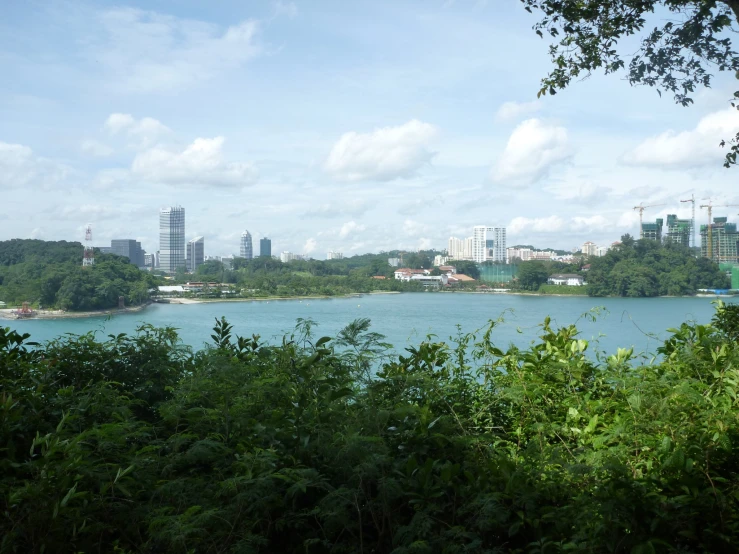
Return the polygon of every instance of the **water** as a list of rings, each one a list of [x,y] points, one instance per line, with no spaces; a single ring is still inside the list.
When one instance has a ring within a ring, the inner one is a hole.
[[[512,343],[525,347],[536,335],[538,326],[548,314],[554,324],[565,325],[577,322],[584,338],[598,340],[601,349],[612,353],[618,347],[634,346],[636,352],[652,352],[667,335],[666,329],[687,320],[708,323],[714,311],[711,298],[653,298],[649,299],[528,296],[484,294],[409,294],[371,295],[351,298],[211,303],[184,305],[154,304],[141,312],[104,317],[49,320],[0,320],[0,325],[30,333],[33,340],[42,342],[66,333],[82,334],[91,331],[107,334],[132,333],[140,323],[177,327],[184,343],[198,348],[209,341],[215,318],[225,316],[239,336],[258,334],[264,339],[276,343],[293,328],[298,318],[310,318],[317,323],[316,336],[331,336],[356,318],[370,317],[373,331],[383,333],[399,352],[407,346],[417,344],[431,333],[445,340],[457,334],[456,325],[460,324],[463,331],[474,331],[506,311],[505,322],[495,332],[495,342],[502,348]],[[592,322],[581,316],[597,306],[608,310]]]

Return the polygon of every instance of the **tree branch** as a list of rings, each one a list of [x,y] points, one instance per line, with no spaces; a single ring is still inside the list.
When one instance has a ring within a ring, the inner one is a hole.
[[[727,4],[734,13],[738,23],[739,23],[739,0],[720,0]]]

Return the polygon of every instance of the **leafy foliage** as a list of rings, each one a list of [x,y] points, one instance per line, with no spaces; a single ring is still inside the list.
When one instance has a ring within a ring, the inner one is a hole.
[[[539,36],[549,35],[559,41],[549,48],[555,68],[543,81],[539,95],[554,94],[570,85],[573,79],[584,77],[601,68],[607,75],[625,69],[628,61],[628,80],[633,85],[647,85],[672,93],[677,103],[686,106],[693,103],[692,96],[699,87],[710,87],[714,70],[739,74],[739,54],[732,48],[732,34],[739,19],[739,1],[735,0],[609,0],[594,2],[584,2],[580,0],[521,0],[528,12],[539,11],[544,17],[533,27]],[[739,152],[739,132],[731,141],[724,166],[736,165]],[[640,44],[635,53],[629,37],[640,34]],[[619,45],[624,43],[630,58],[626,60],[619,51]],[[658,26],[648,30],[652,18],[658,22]],[[739,98],[739,90],[733,97]],[[739,108],[735,101],[732,106]]]
[[[125,258],[110,254],[96,254],[96,265],[89,268],[81,268],[83,246],[77,243],[14,239],[0,242],[0,299],[9,304],[28,302],[46,307],[57,307],[69,310],[88,310],[110,308],[118,305],[119,297],[123,296],[127,305],[138,305],[148,300],[150,287],[154,285],[154,279],[147,273],[141,271]]]
[[[223,318],[214,329],[214,345],[196,353],[180,346],[173,330],[142,327],[135,336],[66,336],[40,347],[27,342],[30,337],[0,328],[0,552],[19,552],[415,552],[730,552],[739,539],[739,405],[739,347],[721,326],[682,324],[659,349],[660,360],[641,364],[630,348],[608,355],[591,351],[574,326],[555,329],[547,318],[529,349],[499,349],[493,342],[496,323],[448,344],[428,341],[393,357],[366,320],[355,321],[334,339],[313,337],[315,323],[305,319],[277,346],[264,345],[257,336],[239,337]]]
[[[588,287],[588,294],[592,296],[615,296],[646,297],[662,295],[681,295],[694,294],[699,288],[729,288],[728,279],[715,263],[705,258],[695,258],[688,248],[674,243],[662,244],[656,241],[643,239],[635,241],[626,234],[622,239],[621,245],[610,250],[605,256],[591,259],[591,267],[587,275]]]

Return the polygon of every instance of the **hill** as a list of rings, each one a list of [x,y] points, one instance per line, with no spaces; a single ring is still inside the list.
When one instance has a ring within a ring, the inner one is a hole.
[[[676,296],[693,294],[700,288],[729,288],[729,279],[715,263],[705,258],[696,258],[688,248],[674,243],[662,244],[653,240],[635,240],[626,234],[621,240],[621,245],[612,249],[604,256],[590,259],[591,267],[587,275],[588,295],[594,296],[650,297],[664,295]]]
[[[127,305],[136,305],[145,302],[149,298],[148,290],[154,283],[154,278],[130,263],[126,258],[109,254],[96,254],[96,264],[89,268],[81,268],[83,246],[78,242],[15,239],[0,242],[0,299],[10,305],[17,305],[25,301],[35,306],[52,307],[75,311],[84,310],[104,309],[117,306],[119,297],[123,296]]]

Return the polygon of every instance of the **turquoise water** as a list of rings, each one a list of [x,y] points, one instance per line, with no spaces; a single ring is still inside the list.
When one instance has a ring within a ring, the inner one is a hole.
[[[709,323],[714,310],[711,298],[652,298],[648,299],[528,296],[481,294],[409,294],[373,295],[351,298],[213,303],[182,305],[155,304],[138,313],[79,319],[37,320],[0,320],[0,326],[7,326],[32,335],[32,340],[45,341],[66,333],[78,334],[94,331],[104,334],[132,333],[140,323],[177,327],[183,342],[197,348],[209,341],[215,317],[225,316],[234,326],[234,333],[244,336],[259,334],[263,339],[275,342],[292,329],[298,318],[310,318],[317,323],[315,334],[331,336],[356,318],[371,318],[372,330],[384,334],[398,351],[410,344],[418,344],[429,333],[445,339],[457,334],[456,325],[460,324],[464,331],[474,331],[505,312],[505,322],[495,331],[496,343],[503,348],[511,343],[525,347],[536,335],[537,327],[548,314],[556,325],[564,325],[578,322],[583,338],[598,340],[601,349],[612,352],[616,347],[634,346],[637,352],[654,352],[660,340],[667,336],[666,329],[687,320]],[[597,306],[606,310],[594,323],[581,316]]]

